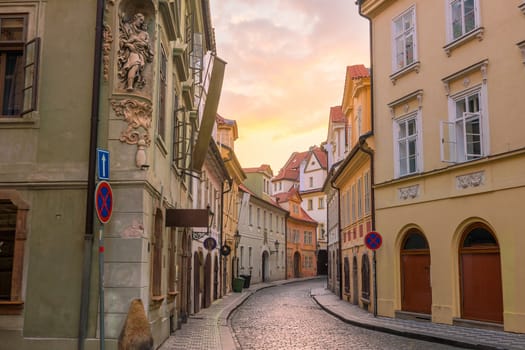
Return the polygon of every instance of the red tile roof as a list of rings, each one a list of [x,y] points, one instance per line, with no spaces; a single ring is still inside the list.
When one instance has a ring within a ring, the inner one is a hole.
[[[358,65],[347,66],[347,76],[351,78],[352,79],[356,79],[360,78],[369,77],[370,73],[368,69],[363,65],[362,64],[358,64]]]
[[[330,108],[330,121],[334,123],[345,123],[345,116],[342,110],[342,107],[340,106],[334,106]]]
[[[243,171],[246,173],[255,173],[264,172],[266,171],[272,174],[273,174],[273,172],[269,164],[262,164],[261,166],[257,167],[243,168]]]

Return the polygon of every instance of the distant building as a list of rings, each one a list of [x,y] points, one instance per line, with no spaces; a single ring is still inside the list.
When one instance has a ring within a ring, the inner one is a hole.
[[[241,187],[243,212],[239,222],[239,230],[240,238],[238,256],[238,267],[239,275],[250,275],[253,283],[285,279],[286,263],[285,257],[286,241],[286,222],[288,214],[287,210],[282,208],[270,195],[270,181],[273,173],[269,165],[262,165],[256,168],[244,168],[247,178],[245,182]]]
[[[302,199],[297,188],[293,187],[287,192],[275,195],[276,202],[283,208],[289,211],[289,215],[287,219],[287,235],[286,248],[287,270],[287,278],[309,277],[317,275],[317,241],[316,232],[318,227],[318,223],[308,215],[306,211],[301,206]]]
[[[342,298],[367,310],[373,310],[373,296],[371,263],[372,265],[371,252],[364,246],[364,236],[372,230],[372,190],[371,185],[373,145],[373,136],[371,132],[371,96],[370,75],[368,69],[363,65],[347,66],[345,83],[341,108],[347,121],[347,142],[349,150],[345,157],[334,170],[330,180],[330,188],[337,188],[339,200],[339,223],[340,231],[339,244],[341,248],[339,260],[341,271],[340,291]]]
[[[288,193],[292,188],[296,188],[300,194],[302,207],[318,224],[316,231],[316,257],[318,266],[316,267],[318,274],[326,275],[328,272],[328,264],[327,243],[328,237],[327,232],[326,217],[327,213],[326,208],[326,195],[323,190],[323,186],[327,176],[327,167],[328,163],[326,150],[318,146],[312,146],[308,151],[302,152],[294,152],[283,167],[276,176],[272,178],[273,190],[274,196],[284,193]]]

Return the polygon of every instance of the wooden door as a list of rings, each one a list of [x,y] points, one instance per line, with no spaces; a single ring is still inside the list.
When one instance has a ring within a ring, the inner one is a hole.
[[[466,233],[460,252],[461,277],[460,275],[462,297],[461,295],[462,318],[488,322],[503,323],[503,299],[499,245],[490,231],[484,225],[475,225]]]
[[[430,254],[404,254],[401,259],[402,269],[402,310],[412,312],[427,314],[431,314],[431,308],[432,300],[430,278]]]

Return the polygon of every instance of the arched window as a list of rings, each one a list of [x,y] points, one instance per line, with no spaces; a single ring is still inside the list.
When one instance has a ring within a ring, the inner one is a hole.
[[[363,299],[369,300],[370,296],[370,269],[368,255],[363,253],[362,257],[361,274],[362,284],[361,291],[361,295]]]
[[[348,257],[345,257],[344,260],[344,287],[345,293],[350,293],[350,280],[349,261]]]

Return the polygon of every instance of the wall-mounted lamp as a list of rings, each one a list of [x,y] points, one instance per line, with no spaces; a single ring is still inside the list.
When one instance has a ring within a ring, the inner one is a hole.
[[[234,236],[235,248],[238,248],[240,242],[241,236],[239,233],[239,231],[237,230]]]
[[[209,236],[210,235],[211,227],[213,223],[214,215],[214,213],[211,209],[209,205],[207,206],[208,218],[208,223],[207,230],[204,232],[197,232],[193,231],[192,234],[192,238],[195,240],[199,240],[205,236]]]
[[[276,250],[274,251],[270,250],[270,253],[271,255],[278,252],[279,250],[279,248],[280,244],[278,240],[277,239],[274,243],[275,247]]]

